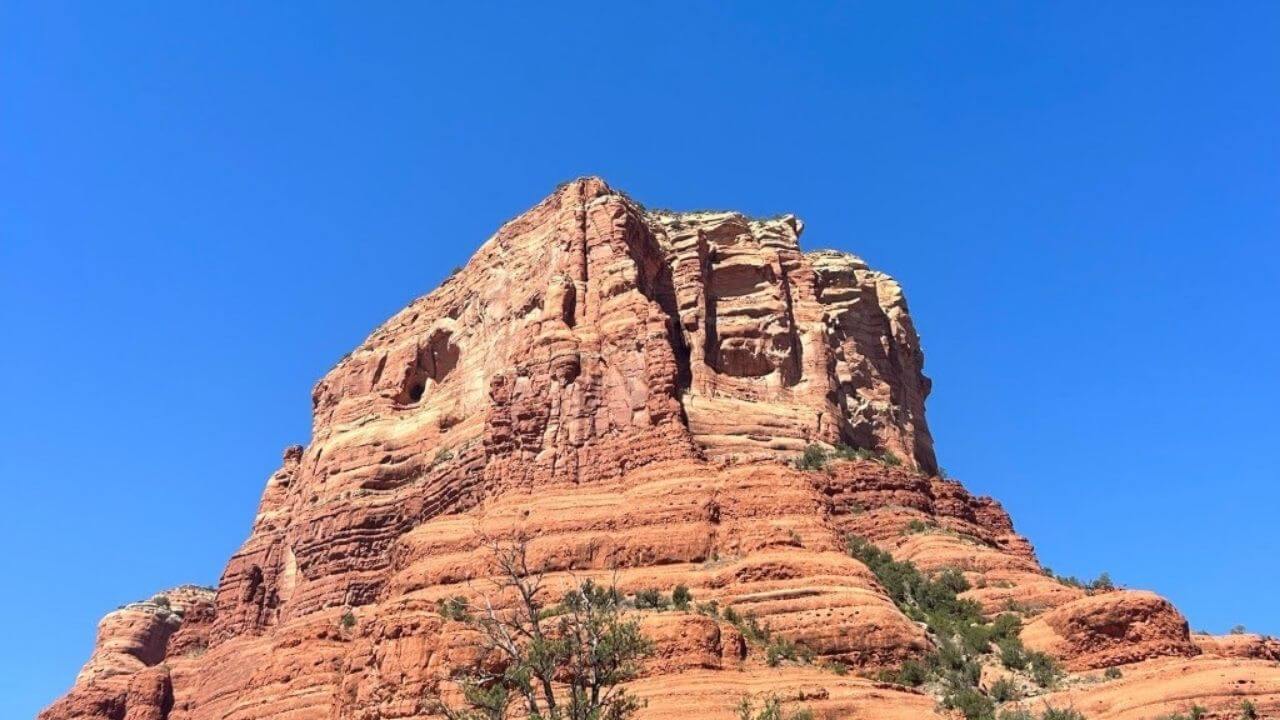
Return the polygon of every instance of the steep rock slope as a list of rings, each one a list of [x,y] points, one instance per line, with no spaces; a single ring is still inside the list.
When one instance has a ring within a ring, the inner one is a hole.
[[[1280,709],[1273,656],[1190,635],[1177,611],[1154,595],[1120,592],[1094,596],[1048,577],[999,504],[939,477],[923,409],[929,390],[919,343],[899,285],[847,253],[799,251],[799,219],[753,220],[734,213],[649,212],[599,179],[574,180],[499,230],[456,275],[388,320],[315,386],[312,442],[285,450],[282,467],[269,479],[249,538],[229,562],[214,594],[187,588],[107,615],[95,651],[70,692],[41,717],[125,720],[377,719],[429,717],[427,699],[448,690],[448,672],[469,657],[465,629],[437,613],[437,600],[479,592],[490,569],[482,547],[489,538],[531,537],[530,551],[554,589],[592,575],[615,580],[624,592],[688,585],[696,600],[734,608],[811,651],[815,661],[772,667],[732,622],[695,612],[648,613],[641,620],[657,651],[632,689],[649,702],[641,717],[730,717],[740,694],[772,694],[839,718],[925,718],[940,713],[929,693],[869,679],[932,650],[931,635],[896,606],[870,570],[843,549],[846,534],[860,535],[928,573],[955,567],[969,579],[968,596],[990,613],[1011,609],[1027,618],[1024,639],[1081,671],[1121,663],[1156,664],[1125,676],[1133,697],[1160,692],[1167,662],[1191,663],[1201,698],[1240,689],[1210,682],[1218,666],[1255,677],[1259,708]],[[820,471],[798,471],[791,459],[811,444],[852,446],[898,462],[840,461]],[[1073,702],[1110,689],[1073,685]],[[1130,717],[1100,698],[1098,717]]]

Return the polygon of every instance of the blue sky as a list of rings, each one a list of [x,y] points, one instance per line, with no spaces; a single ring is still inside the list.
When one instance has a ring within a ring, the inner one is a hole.
[[[1220,632],[1235,624],[1280,634],[1277,429],[1280,299],[1280,7],[1273,3],[1074,3],[786,4],[522,4],[87,3],[10,2],[0,12],[0,478],[8,495],[0,508],[6,653],[0,654],[0,717],[28,717],[66,688],[91,649],[96,620],[115,606],[182,582],[212,583],[247,532],[261,488],[286,445],[308,440],[311,384],[384,318],[437,283],[499,225],[572,176],[597,173],[651,206],[797,213],[807,221],[806,246],[846,248],[898,277],[906,288],[936,386],[928,410],[942,464],[976,491],[997,496],[1054,570],[1156,590],[1175,600],[1194,626]]]

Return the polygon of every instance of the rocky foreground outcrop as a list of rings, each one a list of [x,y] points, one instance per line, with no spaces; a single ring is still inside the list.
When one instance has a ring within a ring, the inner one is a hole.
[[[631,690],[648,701],[641,718],[731,718],[742,694],[772,695],[834,718],[925,718],[946,715],[928,685],[918,690],[873,678],[934,649],[926,625],[906,617],[868,567],[845,551],[845,536],[856,534],[927,573],[958,569],[984,612],[1018,614],[1025,646],[1055,655],[1073,674],[1047,699],[1070,704],[1096,718],[1140,718],[1202,705],[1226,718],[1248,698],[1263,716],[1280,712],[1280,673],[1274,641],[1192,636],[1177,609],[1149,592],[1092,592],[1049,577],[999,504],[939,476],[923,407],[930,388],[918,339],[898,283],[849,254],[800,251],[801,222],[793,216],[758,221],[733,213],[648,211],[596,178],[571,181],[485,242],[464,269],[387,321],[315,385],[312,443],[286,449],[282,467],[269,479],[249,538],[229,562],[215,592],[185,587],[111,613],[101,622],[96,649],[70,691],[40,715],[45,720],[378,720],[430,718],[430,703],[468,652],[465,628],[436,611],[438,600],[478,594],[489,572],[484,540],[524,535],[553,588],[595,576],[615,581],[624,592],[687,585],[696,601],[734,608],[810,652],[813,658],[770,667],[765,651],[722,616],[691,611],[641,613],[655,651]],[[862,448],[860,456],[801,471],[792,462],[807,446]],[[1102,680],[1098,670],[1119,665],[1122,678]]]

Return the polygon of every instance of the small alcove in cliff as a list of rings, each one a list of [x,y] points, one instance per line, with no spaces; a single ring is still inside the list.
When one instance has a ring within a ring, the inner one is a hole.
[[[438,329],[431,334],[425,344],[420,347],[406,376],[399,401],[403,404],[419,403],[424,396],[429,383],[438,384],[444,380],[456,366],[461,353],[448,330]]]

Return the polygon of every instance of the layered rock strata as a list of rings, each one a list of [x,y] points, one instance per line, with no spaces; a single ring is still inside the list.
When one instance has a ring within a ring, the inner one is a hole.
[[[1153,595],[1127,592],[1093,595],[1048,577],[1000,505],[939,476],[923,410],[929,388],[918,338],[898,284],[850,254],[800,251],[801,222],[791,215],[763,221],[732,213],[650,212],[595,177],[573,181],[501,228],[453,278],[389,319],[314,386],[311,443],[286,449],[281,468],[269,478],[248,539],[228,563],[215,593],[186,588],[106,616],[96,650],[70,692],[41,714],[45,720],[385,720],[431,718],[429,699],[449,692],[449,673],[471,658],[466,628],[436,612],[438,600],[478,594],[491,570],[483,546],[490,540],[524,536],[552,591],[591,576],[616,582],[624,592],[686,585],[696,600],[755,616],[774,633],[812,651],[814,662],[777,668],[725,618],[694,612],[648,613],[639,618],[656,651],[631,690],[647,701],[642,718],[732,718],[740,695],[769,695],[839,718],[925,718],[939,716],[934,696],[868,678],[933,649],[926,628],[902,615],[870,570],[844,551],[844,536],[856,533],[927,572],[959,568],[972,586],[966,593],[989,613],[1012,611],[1025,617],[1024,640],[1081,672],[1126,663],[1123,694],[1106,685],[1072,687],[1070,701],[1094,704],[1097,718],[1133,716],[1113,694],[1141,698],[1160,692],[1172,671],[1195,679],[1186,695],[1224,706],[1228,690],[1280,711],[1272,645],[1192,636],[1175,608]],[[797,471],[791,460],[810,444],[857,447],[886,461],[839,461],[820,471]],[[1223,685],[1240,676],[1254,685]]]

